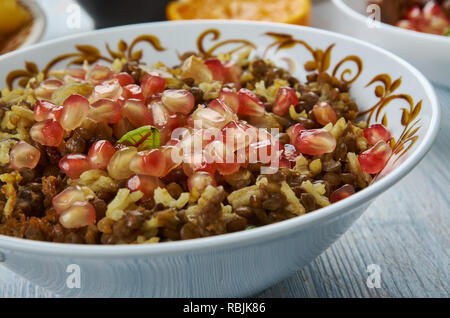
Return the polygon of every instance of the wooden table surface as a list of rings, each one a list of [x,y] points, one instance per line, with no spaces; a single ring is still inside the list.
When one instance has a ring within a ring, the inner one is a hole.
[[[255,296],[260,297],[450,297],[450,291],[450,206],[449,202],[450,174],[448,166],[450,154],[450,89],[436,88],[442,107],[442,118],[441,131],[432,149],[422,162],[408,175],[388,191],[378,197],[362,217],[334,244],[311,264],[299,271],[295,275]],[[4,267],[0,266],[0,297],[58,297],[51,293],[22,279]],[[372,264],[379,265],[381,282],[380,288],[369,288],[366,281],[371,273],[367,267]]]

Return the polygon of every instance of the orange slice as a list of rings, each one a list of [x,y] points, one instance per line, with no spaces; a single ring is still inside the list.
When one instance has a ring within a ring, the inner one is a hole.
[[[169,3],[166,9],[167,20],[199,19],[227,19],[250,20],[278,22],[305,25],[309,25],[311,6],[310,0],[274,0],[270,1],[266,0],[226,0],[222,1],[212,0],[180,0]]]

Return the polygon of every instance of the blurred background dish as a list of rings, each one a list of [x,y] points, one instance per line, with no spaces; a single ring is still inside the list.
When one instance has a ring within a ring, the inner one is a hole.
[[[425,74],[430,80],[439,85],[450,87],[450,37],[407,30],[388,24],[373,20],[381,13],[382,8],[378,7],[368,6],[367,1],[357,0],[332,0],[334,6],[325,8],[320,12],[320,16],[327,15],[334,18],[320,20],[320,27],[342,33],[370,42],[386,49],[394,53],[407,60]]]
[[[167,20],[173,20],[196,19],[225,19],[248,20],[279,22],[293,24],[306,25],[310,25],[310,13],[311,5],[310,0],[276,0],[272,1],[260,0],[231,0],[227,1],[205,0],[177,0],[169,3],[166,10]]]
[[[0,55],[22,47],[38,42],[41,38],[45,30],[46,22],[46,18],[44,13],[40,6],[35,1],[29,0],[23,0],[19,1],[15,0],[0,0]]]

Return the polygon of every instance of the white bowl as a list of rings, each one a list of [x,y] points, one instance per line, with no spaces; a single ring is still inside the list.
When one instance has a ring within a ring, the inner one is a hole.
[[[367,12],[367,0],[332,0],[337,10],[334,10],[334,15],[327,21],[329,25],[328,27],[337,32],[343,33],[377,45],[386,49],[404,58],[421,71],[433,82],[443,86],[450,87],[450,37],[435,35],[412,31],[400,28],[384,23],[373,23],[369,17],[373,12]]]
[[[302,43],[290,48],[293,39],[301,40],[319,57],[323,51],[330,53],[329,71],[344,61],[335,74],[348,80],[354,78],[351,93],[361,108],[366,110],[380,101],[386,101],[392,94],[412,100],[411,105],[403,99],[393,99],[381,113],[378,122],[386,114],[388,128],[396,139],[413,124],[401,124],[402,109],[422,105],[416,109],[419,131],[410,130],[416,143],[405,142],[406,152],[401,158],[394,156],[378,180],[371,186],[342,201],[303,216],[252,230],[206,238],[149,245],[89,246],[41,242],[0,236],[0,249],[4,265],[26,279],[62,295],[91,297],[182,296],[196,297],[213,296],[246,296],[260,291],[293,274],[296,270],[309,263],[339,238],[365,210],[373,199],[407,174],[424,156],[430,148],[438,131],[440,110],[433,88],[423,75],[408,63],[392,54],[367,43],[334,33],[310,28],[270,23],[226,21],[183,21],[142,24],[102,30],[52,41],[0,57],[0,75],[24,68],[24,61],[33,61],[42,69],[55,56],[75,51],[75,44],[98,46],[101,56],[109,57],[105,43],[114,51],[121,38],[129,42],[143,34],[151,34],[157,37],[165,51],[157,51],[147,42],[137,43],[132,51],[143,49],[145,61],[162,61],[171,66],[180,63],[176,53],[202,49],[206,50],[219,42],[231,39],[242,39],[253,43],[261,55],[271,43],[286,48],[277,52],[273,45],[267,52],[267,57],[285,66],[287,57],[297,64],[295,74],[304,80],[306,73],[301,65],[314,58]],[[81,288],[69,288],[65,281],[73,279],[70,264],[78,265],[81,272]],[[218,50],[224,52],[243,43],[242,42],[219,46]],[[203,46],[196,46],[199,35],[213,28],[200,42]],[[368,85],[370,81],[381,74],[384,81]],[[355,67],[360,60],[362,64],[359,76]],[[354,70],[350,74],[346,69]]]

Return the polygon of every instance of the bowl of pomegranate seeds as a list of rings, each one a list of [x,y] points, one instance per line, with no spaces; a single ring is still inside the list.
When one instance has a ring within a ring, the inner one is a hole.
[[[103,30],[46,43],[0,58],[0,71],[5,80],[0,99],[0,257],[8,268],[38,284],[67,296],[241,296],[253,294],[290,275],[298,268],[309,263],[346,231],[376,197],[406,175],[423,157],[432,145],[439,127],[439,106],[431,84],[414,67],[394,55],[367,43],[340,35],[310,28],[267,23],[218,21],[184,21],[137,25]],[[67,264],[78,264],[83,277],[81,290],[66,287]]]
[[[328,28],[372,43],[384,48],[404,58],[421,71],[433,82],[443,86],[450,87],[448,76],[450,69],[450,59],[448,53],[450,49],[450,1],[446,0],[372,0],[368,1],[350,0],[332,0],[336,10],[332,19],[330,19]]]

